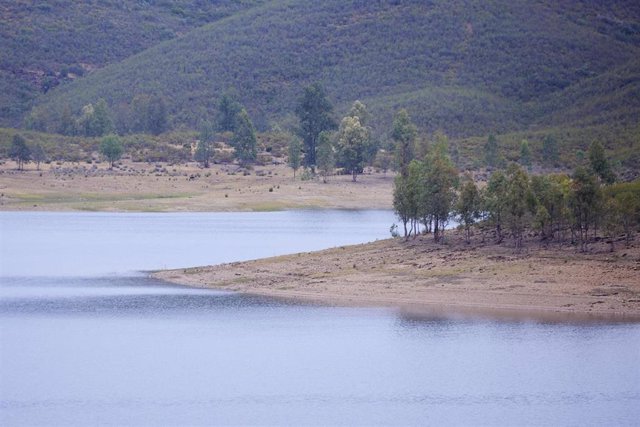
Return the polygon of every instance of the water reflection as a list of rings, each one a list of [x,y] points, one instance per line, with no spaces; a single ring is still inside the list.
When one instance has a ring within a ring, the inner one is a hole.
[[[105,276],[103,267],[77,265],[79,274],[69,276],[67,269],[86,259],[99,264],[102,255],[99,250],[80,256],[86,242],[77,246],[49,246],[45,263],[31,270],[25,260],[7,266],[11,256],[2,258],[3,270],[21,274],[0,276],[0,425],[101,425],[315,424],[320,425],[389,424],[404,425],[443,424],[634,425],[640,417],[640,327],[636,324],[574,324],[512,320],[504,321],[466,316],[444,317],[430,313],[370,308],[326,307],[231,293],[174,286],[125,271],[138,260],[126,251],[106,251],[107,266],[120,266],[115,275]],[[172,216],[153,218],[150,227],[139,216],[99,215],[88,220],[79,214],[66,214],[64,222],[35,214],[12,218],[12,224],[25,231],[35,223],[34,233],[9,233],[15,239],[42,233],[35,242],[52,241],[63,231],[74,241],[82,241],[98,222],[109,229],[110,219],[128,233],[124,244],[119,233],[111,250],[125,245],[148,254],[150,265],[186,247],[165,245],[158,251],[157,241],[169,240],[175,229],[182,235],[195,235],[204,222],[215,222],[215,216],[193,217]],[[368,227],[361,216],[309,214],[310,239],[330,229],[355,229],[362,240]],[[255,241],[274,243],[270,251],[283,247],[263,218],[249,240],[239,240],[231,248],[207,241],[207,259],[238,256],[234,251]],[[188,246],[187,255],[179,254],[177,258],[203,253],[199,246]],[[297,216],[295,233],[303,235],[304,216]],[[237,226],[242,229],[256,218],[248,214]],[[15,242],[2,240],[3,257]],[[318,224],[323,220],[342,221],[331,225]],[[33,270],[43,277],[28,276]],[[89,272],[95,277],[77,277]]]

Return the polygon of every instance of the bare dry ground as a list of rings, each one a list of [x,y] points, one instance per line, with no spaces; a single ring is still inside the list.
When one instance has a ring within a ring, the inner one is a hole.
[[[173,166],[165,164],[132,163],[128,161],[110,171],[105,163],[98,165],[84,164],[42,165],[42,171],[37,171],[32,163],[26,171],[16,171],[13,161],[0,165],[0,210],[33,210],[66,211],[71,210],[104,211],[256,211],[309,208],[366,209],[391,209],[393,174],[369,173],[359,176],[357,183],[352,183],[349,175],[330,177],[326,184],[319,180],[301,180],[299,176],[294,180],[292,170],[283,165],[257,166],[246,174],[235,165],[215,165],[205,170],[196,164]]]
[[[442,313],[481,314],[552,319],[568,315],[574,319],[603,317],[628,321],[640,321],[640,251],[637,240],[628,248],[619,242],[617,252],[610,253],[604,243],[593,245],[591,253],[580,253],[570,246],[559,247],[554,245],[545,248],[532,241],[519,253],[509,246],[480,241],[467,245],[457,233],[449,232],[446,244],[434,244],[428,236],[405,242],[401,239],[393,239],[320,251],[231,264],[156,272],[154,276],[174,283],[339,305],[377,305],[399,307],[409,312],[427,315]]]

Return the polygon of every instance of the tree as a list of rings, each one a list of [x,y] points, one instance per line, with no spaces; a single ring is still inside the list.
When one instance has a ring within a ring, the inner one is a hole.
[[[556,233],[561,232],[567,222],[568,212],[568,207],[567,203],[569,191],[569,181],[566,175],[531,176],[531,187],[534,197],[538,204],[535,219],[535,223],[536,227],[541,233],[542,240],[549,238],[553,239]]]
[[[195,153],[195,160],[201,163],[204,168],[210,168],[210,160],[213,153],[212,145],[214,137],[213,127],[211,123],[205,122],[202,126],[200,131]]]
[[[409,177],[399,174],[394,178],[393,202],[394,210],[399,219],[403,223],[405,240],[408,239],[410,232],[407,227],[407,225],[415,216],[415,195],[412,187],[409,182]]]
[[[27,146],[25,138],[19,134],[15,134],[13,137],[11,146],[9,152],[9,157],[14,160],[17,164],[19,170],[23,170],[24,164],[30,161],[31,157],[31,152],[28,146]]]
[[[464,225],[465,231],[465,239],[468,244],[470,241],[470,228],[480,216],[481,201],[480,200],[480,194],[476,185],[471,175],[466,174],[463,186],[462,187],[456,208],[460,221]]]
[[[85,136],[93,137],[102,136],[108,134],[114,130],[113,123],[111,119],[108,107],[105,100],[101,98],[95,105],[91,104],[85,105],[82,110],[82,115],[80,119],[80,126]]]
[[[529,170],[531,169],[531,152],[530,150],[528,141],[525,139],[521,141],[520,150],[520,156],[519,161],[520,165],[521,165]]]
[[[604,148],[599,141],[594,141],[589,148],[589,160],[591,168],[602,181],[608,184],[615,182],[615,175],[612,170],[609,163],[606,158]]]
[[[77,134],[77,125],[72,113],[71,108],[69,104],[64,104],[60,118],[58,130],[59,133],[64,135],[71,136]]]
[[[316,166],[316,160],[317,144],[319,135],[322,131],[331,130],[336,128],[336,124],[332,116],[333,111],[333,107],[327,98],[324,88],[317,83],[305,88],[296,108],[296,113],[300,122],[299,134],[303,141],[305,154],[304,161],[305,165],[312,168]]]
[[[558,150],[558,144],[556,139],[552,135],[548,135],[543,139],[542,148],[542,158],[544,163],[548,165],[555,165],[557,162],[559,157]]]
[[[372,117],[368,111],[365,104],[358,100],[356,100],[353,104],[347,115],[347,116],[352,117],[356,117],[359,119],[361,126],[367,126],[370,121]]]
[[[598,181],[595,176],[583,167],[578,167],[575,171],[572,178],[572,190],[570,200],[570,205],[573,215],[575,227],[578,229],[581,246],[581,251],[586,251],[588,246],[588,231],[590,227],[595,221],[595,217],[599,209],[601,193]]]
[[[502,230],[502,226],[506,215],[507,203],[507,188],[508,182],[506,176],[500,171],[496,171],[491,176],[487,186],[485,203],[489,216],[490,222],[494,225],[496,233],[496,239],[499,244],[503,239]]]
[[[257,157],[257,143],[255,129],[246,110],[243,108],[237,116],[236,119],[236,126],[232,142],[235,149],[235,155],[241,165],[245,166],[255,161]]]
[[[156,95],[150,98],[148,103],[146,115],[146,128],[151,134],[158,135],[164,132],[168,127],[168,116],[166,103],[163,97]]]
[[[402,109],[396,113],[393,122],[391,136],[395,143],[395,152],[398,169],[402,175],[407,176],[408,174],[408,165],[414,158],[415,146],[415,142],[417,135],[417,128],[412,122],[408,113],[405,109]]]
[[[134,132],[139,132],[143,133],[147,131],[148,127],[149,96],[147,95],[138,94],[134,96],[131,102],[131,114],[129,127]]]
[[[528,222],[527,216],[535,207],[535,200],[530,188],[529,178],[525,171],[517,165],[513,165],[510,169],[506,195],[507,219],[517,250],[521,248],[525,229]]]
[[[319,136],[318,141],[317,158],[318,168],[323,178],[323,183],[327,183],[327,177],[332,173],[335,166],[335,159],[334,150],[329,131],[322,131]]]
[[[364,166],[364,153],[370,137],[369,130],[361,124],[357,116],[347,116],[343,118],[338,131],[338,147],[339,157],[341,165],[351,172],[352,176],[352,181],[356,183],[357,176]]]
[[[119,138],[115,135],[108,135],[103,138],[100,145],[100,151],[103,156],[109,161],[110,165],[110,169],[113,168],[115,161],[119,160],[122,155],[124,150],[121,142]]]
[[[498,147],[498,143],[494,134],[490,134],[484,147],[485,161],[488,167],[494,167],[498,165],[499,156]]]
[[[458,183],[458,174],[448,155],[448,150],[446,144],[437,144],[425,160],[424,182],[421,189],[420,206],[419,210],[425,212],[429,215],[433,222],[434,241],[439,242],[441,238],[441,234],[450,216],[453,209],[456,195],[455,190]]]
[[[242,105],[236,101],[228,94],[224,94],[221,98],[218,105],[218,114],[217,119],[218,131],[223,132],[228,131],[235,132],[236,124],[236,119],[238,115],[243,109]]]
[[[40,170],[40,163],[46,160],[46,156],[43,148],[41,144],[40,143],[36,143],[33,147],[32,152],[32,157],[35,162],[36,162],[37,166],[37,170]]]
[[[347,115],[350,117],[356,117],[359,119],[360,123],[367,131],[369,135],[363,149],[363,160],[364,164],[371,165],[374,161],[380,145],[378,141],[371,137],[372,133],[372,129],[369,125],[372,119],[372,116],[367,109],[366,105],[360,101],[356,100],[353,104]]]
[[[288,164],[293,170],[294,176],[293,174],[295,180],[296,170],[301,166],[301,155],[302,145],[300,139],[294,136],[289,142],[288,151]]]

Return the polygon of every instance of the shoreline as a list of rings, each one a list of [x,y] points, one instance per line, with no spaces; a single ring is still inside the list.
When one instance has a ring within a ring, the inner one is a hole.
[[[468,245],[461,243],[459,233],[449,232],[449,245],[433,244],[429,235],[405,242],[395,239],[243,262],[151,272],[152,277],[179,285],[239,292],[247,294],[333,306],[374,307],[390,307],[411,318],[480,317],[558,322],[587,321],[640,322],[640,251],[635,241],[632,248],[620,248],[618,253],[599,252],[580,254],[569,248],[529,248],[523,253],[516,253],[510,247],[479,243]]]
[[[56,211],[125,212],[249,212],[309,209],[392,209],[393,174],[371,171],[360,176],[358,183],[352,183],[350,175],[333,175],[326,184],[318,180],[303,180],[299,177],[294,179],[290,168],[283,165],[256,166],[249,174],[238,173],[230,165],[213,165],[206,170],[194,164],[165,166],[160,169],[151,169],[145,164],[126,162],[116,170],[88,169],[83,166],[60,168],[44,164],[41,171],[31,170],[19,172],[0,164],[0,211]]]

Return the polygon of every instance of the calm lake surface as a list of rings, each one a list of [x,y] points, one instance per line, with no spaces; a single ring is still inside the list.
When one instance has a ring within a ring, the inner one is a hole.
[[[336,308],[290,303],[229,293],[172,286],[147,278],[140,270],[219,263],[386,238],[393,219],[391,212],[300,211],[265,213],[142,214],[90,213],[0,213],[0,425],[55,425],[362,424],[637,425],[640,418],[640,324],[554,324],[464,319],[417,319],[389,309]]]

